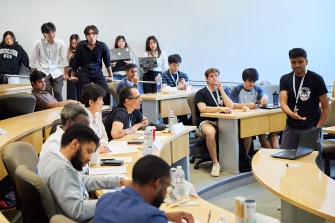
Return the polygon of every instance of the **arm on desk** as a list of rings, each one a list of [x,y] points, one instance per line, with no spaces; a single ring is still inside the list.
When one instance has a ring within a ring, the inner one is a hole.
[[[114,121],[112,125],[111,134],[111,135],[113,139],[117,139],[122,137],[128,134],[134,133],[134,130],[132,129],[133,128],[123,129],[124,125],[123,123],[118,121]]]
[[[80,104],[80,102],[73,100],[65,100],[65,101],[50,103],[47,104],[47,109],[58,107],[63,107],[65,105],[69,103],[73,103]]]
[[[231,108],[227,107],[215,107],[207,106],[205,103],[201,102],[197,104],[198,110],[199,108],[200,113],[212,113],[219,112],[228,113],[232,113],[232,112]]]
[[[134,131],[135,132],[143,126],[147,126],[148,124],[148,120],[144,115],[143,118],[141,122],[136,124],[131,127]]]

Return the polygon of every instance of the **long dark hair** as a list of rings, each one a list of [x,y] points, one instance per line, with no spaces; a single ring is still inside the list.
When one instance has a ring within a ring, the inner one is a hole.
[[[13,32],[11,31],[7,31],[3,34],[3,38],[2,43],[5,44],[5,38],[8,34],[9,35],[12,37],[13,41],[13,46],[16,42],[16,38]]]
[[[155,36],[149,36],[146,41],[146,51],[149,52],[151,51],[149,44],[150,40],[154,40],[157,45],[158,56],[159,58],[161,54],[161,50],[157,39]]]
[[[69,49],[68,47],[69,51],[75,50],[76,49],[72,49],[71,43],[74,38],[77,42],[80,40],[80,39],[78,34],[73,34],[70,36]]]
[[[125,47],[128,47],[128,45],[125,37],[121,35],[120,35],[116,37],[115,41],[114,48],[119,48],[118,45],[119,40],[123,39],[123,40],[125,43]]]

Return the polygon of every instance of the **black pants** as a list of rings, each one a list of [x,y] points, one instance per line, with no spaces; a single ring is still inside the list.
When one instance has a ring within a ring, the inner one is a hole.
[[[110,94],[106,78],[104,76],[101,70],[90,71],[84,70],[79,70],[77,74],[78,82],[78,99],[82,98],[81,97],[81,93],[83,86],[90,83],[94,83],[99,85],[100,86],[106,91],[106,95],[104,98],[104,104],[106,105],[110,105]]]
[[[69,80],[67,82],[67,99],[76,100],[80,101],[80,95],[78,98],[78,84],[79,86],[78,82],[73,81]]]
[[[156,84],[154,83],[143,83],[143,92],[146,93],[156,93],[157,91]],[[155,81],[155,79],[158,74],[158,73],[162,73],[160,72],[158,72],[150,70],[149,71],[143,74],[143,81]]]

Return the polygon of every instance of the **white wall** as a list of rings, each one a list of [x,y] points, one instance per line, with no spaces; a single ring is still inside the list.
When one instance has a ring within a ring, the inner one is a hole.
[[[106,42],[108,46],[112,47],[116,36],[121,34],[126,36],[128,43],[134,50],[137,56],[141,56],[144,50],[146,37],[150,35],[156,35],[162,48],[168,54],[178,53],[183,57],[182,70],[190,75],[192,79],[203,80],[203,72],[210,67],[216,67],[221,70],[222,81],[241,82],[241,74],[244,68],[255,67],[260,72],[260,80],[267,80],[273,83],[278,83],[281,75],[291,71],[287,52],[294,47],[304,47],[308,53],[309,63],[308,68],[322,75],[329,86],[333,83],[335,71],[334,65],[335,39],[334,25],[335,17],[335,1],[331,0],[229,0],[210,0],[206,1],[194,0],[118,0],[69,0],[48,1],[36,0],[12,0],[1,2],[0,35],[9,30],[14,32],[19,42],[30,55],[35,39],[42,37],[39,29],[44,22],[52,21],[57,27],[56,36],[64,40],[67,45],[70,34],[77,33],[84,39],[83,31],[86,25],[95,24],[100,30],[99,40]]]

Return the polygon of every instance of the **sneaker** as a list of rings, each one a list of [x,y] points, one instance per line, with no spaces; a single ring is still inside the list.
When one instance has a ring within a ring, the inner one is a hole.
[[[217,164],[213,164],[211,174],[211,176],[216,177],[220,176],[220,165],[218,162]]]

